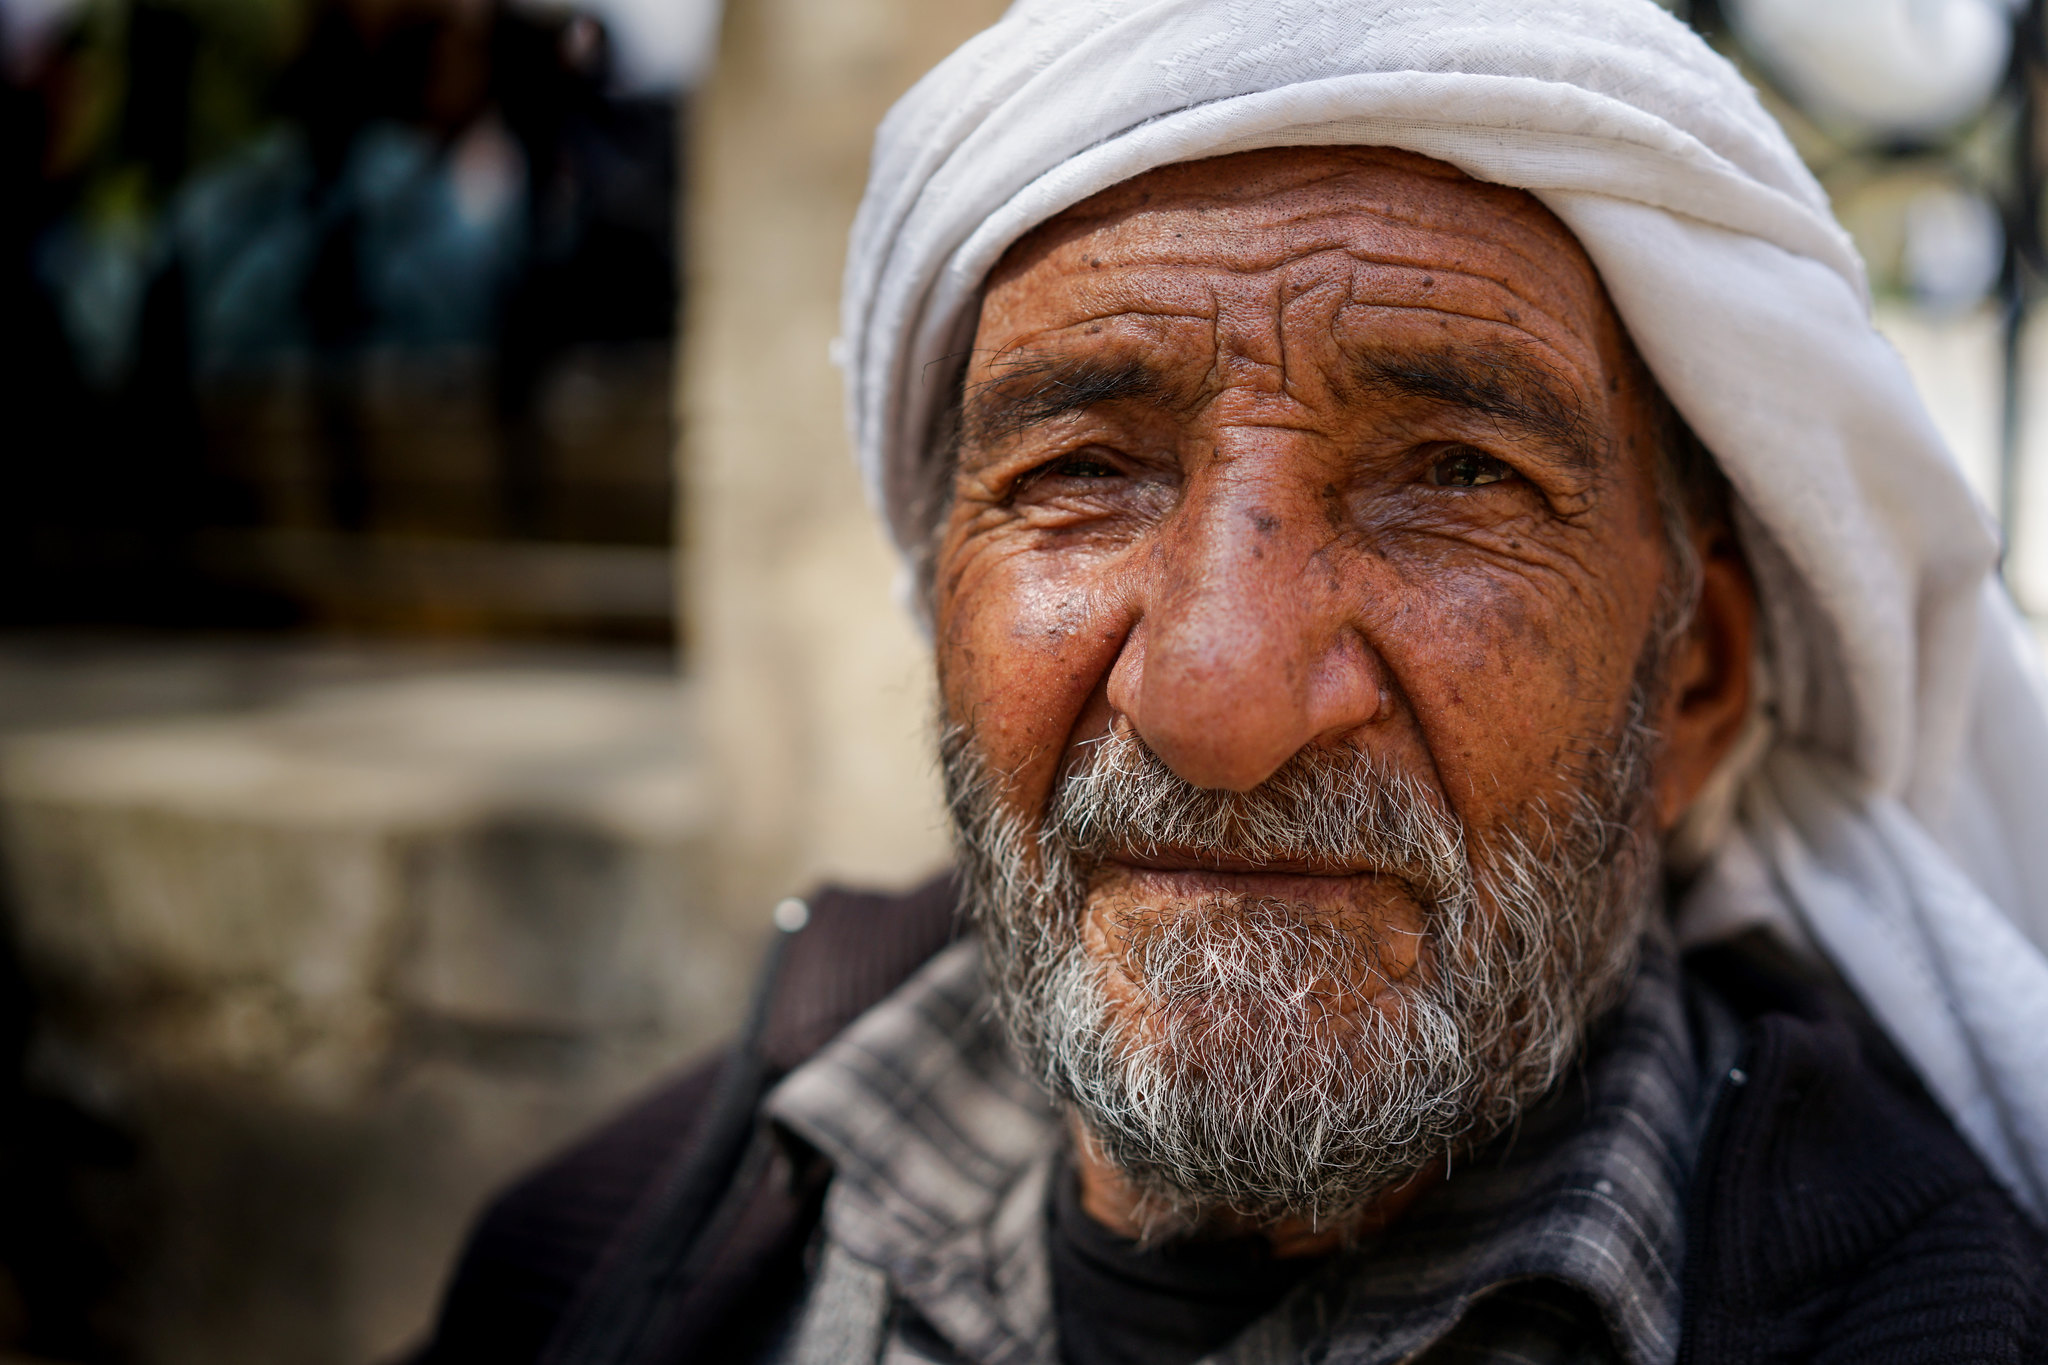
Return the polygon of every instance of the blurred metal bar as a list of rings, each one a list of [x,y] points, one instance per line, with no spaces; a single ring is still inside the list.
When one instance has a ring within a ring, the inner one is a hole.
[[[2013,174],[2006,214],[2006,261],[2001,290],[2002,355],[1998,516],[2002,539],[2001,570],[2009,575],[2020,512],[2025,412],[2023,356],[2026,329],[2044,272],[2041,214],[2042,182],[2039,85],[2044,75],[2044,0],[2030,0],[2017,20],[2009,85],[2014,103]]]

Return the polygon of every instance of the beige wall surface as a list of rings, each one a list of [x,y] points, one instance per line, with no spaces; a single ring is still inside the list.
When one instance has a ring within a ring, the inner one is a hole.
[[[935,61],[1001,13],[995,0],[732,0],[713,77],[698,101],[688,228],[681,457],[687,656],[698,678],[717,832],[718,894],[728,915],[765,917],[774,900],[825,879],[904,884],[945,861],[945,842],[929,738],[929,653],[890,593],[895,562],[866,506],[843,430],[841,381],[829,362],[846,234],[864,183],[873,129],[888,105]]]

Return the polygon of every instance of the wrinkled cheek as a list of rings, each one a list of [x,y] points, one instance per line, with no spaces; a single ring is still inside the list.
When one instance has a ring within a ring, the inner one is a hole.
[[[1614,631],[1584,619],[1572,603],[1556,604],[1500,584],[1469,584],[1429,595],[1427,615],[1411,619],[1406,639],[1395,643],[1393,665],[1423,731],[1447,799],[1466,821],[1483,827],[1499,809],[1546,789],[1574,768],[1587,734],[1600,732],[1606,694],[1628,681],[1607,676],[1603,635]]]
[[[992,772],[1010,776],[1031,808],[1038,809],[1081,710],[1107,670],[1109,656],[1088,629],[1093,593],[1088,582],[1020,571],[1024,566],[1012,564],[964,575],[944,606],[939,635],[939,668],[948,721],[968,727]]]

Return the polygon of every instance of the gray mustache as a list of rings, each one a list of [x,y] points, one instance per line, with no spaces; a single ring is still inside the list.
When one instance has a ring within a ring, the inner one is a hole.
[[[1188,852],[1236,860],[1375,871],[1402,880],[1424,899],[1439,900],[1456,892],[1470,877],[1464,829],[1412,780],[1361,749],[1312,749],[1301,751],[1262,785],[1244,792],[1198,788],[1178,776],[1125,725],[1092,745],[1086,761],[1060,784],[1042,827],[1041,844],[1058,846],[1087,864],[1122,855],[1146,858]]]

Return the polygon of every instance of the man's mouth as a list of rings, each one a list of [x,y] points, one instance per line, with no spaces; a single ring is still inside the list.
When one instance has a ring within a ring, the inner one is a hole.
[[[1305,857],[1255,857],[1218,851],[1152,845],[1142,850],[1125,848],[1110,850],[1104,856],[1104,863],[1145,872],[1180,873],[1204,873],[1249,876],[1265,874],[1300,877],[1339,878],[1386,875],[1387,869],[1370,865],[1350,865],[1330,860]]]

